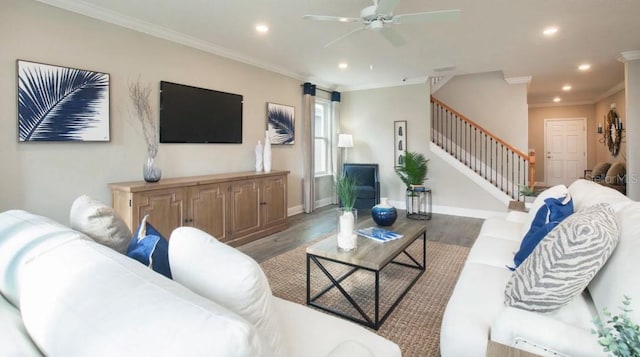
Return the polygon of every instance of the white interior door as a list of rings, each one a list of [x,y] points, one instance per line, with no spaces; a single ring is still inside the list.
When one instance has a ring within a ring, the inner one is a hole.
[[[562,184],[568,185],[577,179],[583,177],[586,161],[586,119],[582,118],[580,119],[545,119],[545,174],[546,185],[551,186]]]

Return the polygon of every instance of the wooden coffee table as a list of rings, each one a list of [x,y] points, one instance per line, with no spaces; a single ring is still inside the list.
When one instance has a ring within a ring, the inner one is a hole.
[[[425,221],[407,219],[404,214],[400,214],[394,225],[386,228],[403,234],[403,238],[383,243],[377,242],[358,235],[357,247],[355,251],[345,252],[338,248],[335,234],[308,247],[306,251],[307,261],[307,304],[377,330],[383,323],[424,272],[426,260],[426,226]],[[417,274],[386,311],[382,315],[380,309],[380,272],[391,263],[405,268],[417,270]],[[372,316],[361,307],[343,286],[343,281],[360,269],[373,273],[374,295],[374,310]],[[346,314],[332,307],[318,303],[318,299],[334,288],[338,289],[360,316],[354,316]],[[311,265],[312,261],[329,280],[330,284],[315,295],[311,297]],[[339,276],[333,276],[326,266],[326,262],[333,262],[352,267]],[[420,238],[422,238],[421,262],[407,252],[407,248]],[[360,228],[375,226],[374,220],[368,219],[359,224]],[[409,258],[410,263],[396,261],[397,257],[402,254]]]

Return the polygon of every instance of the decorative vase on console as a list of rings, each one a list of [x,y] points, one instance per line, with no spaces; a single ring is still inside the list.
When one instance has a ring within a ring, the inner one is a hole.
[[[259,140],[255,148],[256,165],[255,166],[256,172],[260,172],[263,171],[263,154],[264,148],[260,140]]]
[[[391,226],[396,221],[397,217],[397,211],[395,207],[388,203],[388,198],[382,197],[380,200],[380,204],[376,205],[372,208],[371,213],[373,220],[380,226]]]
[[[157,152],[157,148],[148,147],[148,155],[146,161],[143,166],[143,177],[146,182],[158,182],[161,177],[161,170],[156,159]]]
[[[265,142],[263,152],[264,150],[264,158],[263,162],[264,166],[264,171],[266,172],[270,172],[271,170],[272,157],[271,146],[268,129],[265,133]]]

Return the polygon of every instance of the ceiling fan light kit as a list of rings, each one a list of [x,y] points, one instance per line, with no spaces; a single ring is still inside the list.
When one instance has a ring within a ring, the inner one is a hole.
[[[374,5],[368,6],[361,10],[359,18],[321,15],[304,15],[303,19],[319,21],[340,22],[360,22],[363,26],[351,31],[340,37],[331,41],[324,46],[327,47],[354,34],[363,30],[372,30],[379,33],[390,43],[395,47],[403,46],[406,42],[402,36],[388,25],[413,24],[426,22],[449,21],[459,18],[460,10],[444,10],[394,15],[393,12],[400,0],[374,0]]]

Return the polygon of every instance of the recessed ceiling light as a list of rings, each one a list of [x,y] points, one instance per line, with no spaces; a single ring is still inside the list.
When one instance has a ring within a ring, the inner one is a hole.
[[[558,27],[554,26],[550,27],[548,27],[544,29],[543,34],[546,36],[551,36],[555,35],[558,31]]]
[[[349,20],[349,19],[345,17],[343,17],[339,18],[339,21],[342,22],[348,22]]]
[[[582,64],[578,66],[578,69],[581,71],[587,71],[591,69],[591,66],[592,65],[584,63],[586,64]]]
[[[374,65],[370,64],[369,69],[372,70],[373,70],[373,66]]]
[[[338,67],[341,69],[345,69],[349,66],[348,65],[346,62],[343,62],[339,63]]]
[[[256,24],[255,30],[259,33],[267,33],[269,31],[269,27],[267,25],[263,24],[258,24],[257,26]]]
[[[560,97],[556,97],[552,100],[555,102],[556,102],[556,103],[561,101],[561,98]]]
[[[562,89],[564,91],[570,91],[572,88],[572,86],[568,84],[567,84],[563,86]]]

